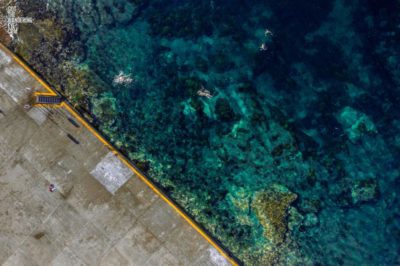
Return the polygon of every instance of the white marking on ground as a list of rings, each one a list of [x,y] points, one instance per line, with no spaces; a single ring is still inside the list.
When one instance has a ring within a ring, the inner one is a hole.
[[[212,248],[208,248],[209,256],[210,254],[210,259],[214,265],[221,266],[228,266],[230,265],[226,259],[214,248],[210,247]]]
[[[96,166],[91,172],[91,173],[107,190],[113,194],[133,175],[132,171],[125,165],[111,152],[109,152]]]

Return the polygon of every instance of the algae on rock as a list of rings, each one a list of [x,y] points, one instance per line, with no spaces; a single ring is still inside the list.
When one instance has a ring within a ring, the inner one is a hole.
[[[297,195],[293,193],[283,186],[278,184],[275,184],[265,190],[257,192],[252,205],[259,220],[264,229],[265,237],[273,243],[278,244],[284,242],[286,233],[288,228],[287,217],[288,213],[288,209],[291,203],[297,199]]]

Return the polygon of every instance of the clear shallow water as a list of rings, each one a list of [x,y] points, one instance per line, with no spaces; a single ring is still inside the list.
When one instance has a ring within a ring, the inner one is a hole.
[[[95,124],[119,147],[135,161],[202,225],[244,263],[250,265],[265,265],[273,263],[285,265],[399,265],[400,227],[399,212],[400,104],[400,34],[399,3],[395,1],[233,1],[75,1],[64,3],[49,0],[49,10],[56,11],[62,24],[75,28],[74,42],[64,42],[64,48],[79,50],[79,56],[70,60],[75,67],[92,70],[103,82],[88,98],[90,112],[96,117]],[[133,82],[127,85],[117,85],[112,82],[121,71],[132,77]],[[202,88],[210,91],[211,99],[197,94]]]

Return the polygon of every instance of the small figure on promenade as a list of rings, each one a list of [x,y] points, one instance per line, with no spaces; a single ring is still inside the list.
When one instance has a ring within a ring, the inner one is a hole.
[[[50,184],[48,188],[49,192],[53,192],[56,191],[56,188],[54,184]]]

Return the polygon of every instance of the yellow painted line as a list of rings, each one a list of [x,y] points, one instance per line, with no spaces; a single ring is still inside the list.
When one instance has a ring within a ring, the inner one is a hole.
[[[62,107],[66,108],[68,112],[72,115],[82,124],[101,142],[114,153],[118,153],[113,146],[100,135],[92,126],[81,117],[81,115],[70,106],[67,103],[63,102],[62,105]]]
[[[34,92],[34,95],[37,96],[57,96],[52,92]]]
[[[68,104],[66,102],[62,102],[58,107],[63,107],[83,125],[102,143],[108,148],[134,173],[154,192],[171,207],[185,220],[210,244],[228,261],[233,265],[236,266],[239,264],[232,258],[195,222],[172,201],[144,175],[139,171],[117,150],[87,122],[81,116],[81,115]],[[45,82],[27,65],[23,61],[10,51],[4,45],[0,43],[0,47],[4,50],[21,66],[43,86],[48,92],[46,93],[37,93],[40,95],[45,95],[54,96],[58,95],[55,90],[54,90]],[[49,105],[42,105],[47,107]]]
[[[35,104],[32,106],[37,107],[53,108],[59,108],[63,107],[62,103],[60,104]]]

